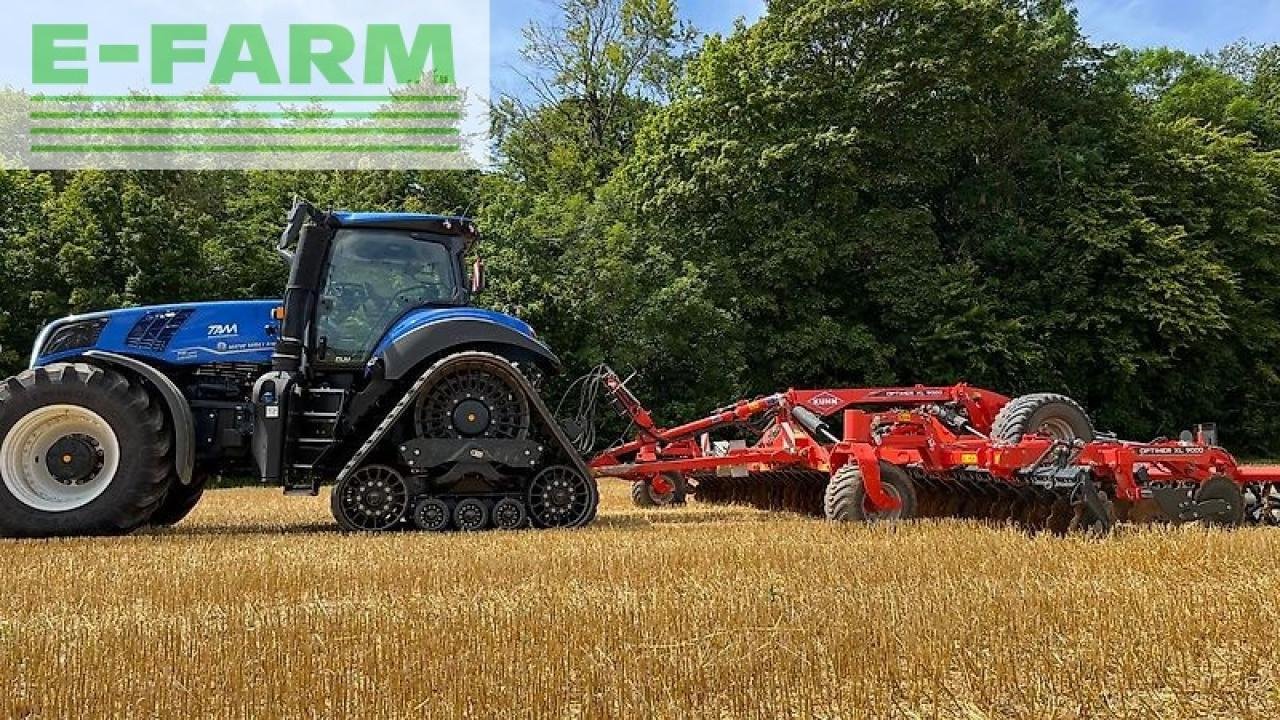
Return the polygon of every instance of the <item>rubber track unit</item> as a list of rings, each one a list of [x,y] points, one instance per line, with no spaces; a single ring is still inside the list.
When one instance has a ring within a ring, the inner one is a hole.
[[[465,363],[483,364],[526,394],[530,404],[531,413],[571,465],[594,485],[595,480],[585,462],[552,414],[537,391],[525,376],[503,357],[490,353],[471,351],[448,356],[437,362],[424,372],[344,466],[336,479],[336,484],[341,484],[360,467],[367,457],[415,404],[419,396],[432,377],[446,371],[456,364]],[[594,507],[582,524],[589,524],[597,515]]]

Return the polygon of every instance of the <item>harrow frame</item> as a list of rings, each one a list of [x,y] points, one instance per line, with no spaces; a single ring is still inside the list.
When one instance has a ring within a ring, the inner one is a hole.
[[[1224,478],[1258,497],[1280,491],[1280,466],[1245,466],[1216,444],[1216,428],[1205,426],[1176,440],[1129,442],[1106,436],[1090,441],[1065,442],[1044,435],[1028,434],[1015,444],[990,438],[995,418],[1012,399],[997,393],[968,386],[793,390],[726,406],[699,420],[663,429],[617,374],[605,367],[601,383],[617,409],[638,428],[632,440],[600,453],[588,464],[595,475],[648,483],[660,494],[673,489],[672,475],[749,478],[756,474],[796,470],[830,476],[852,462],[858,466],[870,511],[896,511],[902,503],[884,488],[882,463],[902,468],[936,488],[962,490],[976,478],[998,492],[1005,489],[1037,489],[1052,493],[1070,492],[1076,503],[1099,513],[1108,500],[1134,504],[1152,500],[1174,522],[1211,519],[1224,510],[1222,501],[1197,501],[1196,490],[1214,478]],[[754,444],[712,444],[711,432],[768,419],[768,424]],[[1267,522],[1280,522],[1280,512],[1267,512]],[[838,420],[839,432],[830,428]]]

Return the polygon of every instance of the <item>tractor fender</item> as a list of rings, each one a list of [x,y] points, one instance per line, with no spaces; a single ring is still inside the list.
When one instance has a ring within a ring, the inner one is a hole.
[[[382,349],[381,356],[386,380],[397,381],[409,376],[427,359],[467,349],[489,351],[506,356],[514,353],[514,358],[531,360],[548,371],[559,371],[560,361],[549,348],[537,340],[503,324],[479,318],[458,318],[431,322],[420,326],[393,340]]]
[[[150,365],[130,357],[97,350],[91,350],[84,353],[84,357],[131,372],[149,381],[159,392],[167,408],[174,429],[174,465],[180,482],[184,485],[190,485],[194,474],[195,446],[195,430],[194,417],[189,404],[177,386],[166,376]]]

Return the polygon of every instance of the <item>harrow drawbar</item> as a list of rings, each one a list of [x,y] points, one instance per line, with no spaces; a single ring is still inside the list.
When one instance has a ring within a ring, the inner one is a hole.
[[[638,429],[634,439],[599,454],[589,465],[598,477],[620,477],[645,488],[634,494],[649,507],[686,490],[701,502],[744,505],[844,521],[927,518],[950,518],[1014,524],[1035,532],[1107,531],[1118,522],[1151,522],[1280,525],[1280,467],[1242,466],[1217,444],[1216,427],[1202,426],[1176,440],[1161,439],[1148,443],[1127,442],[1096,432],[1084,410],[1064,395],[1038,394],[1014,399],[968,386],[813,390],[794,390],[721,408],[705,418],[673,428],[661,428],[614,371],[602,367],[592,378]]]

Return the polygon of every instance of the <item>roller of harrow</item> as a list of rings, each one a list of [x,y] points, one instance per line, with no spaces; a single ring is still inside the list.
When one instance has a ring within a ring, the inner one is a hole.
[[[725,407],[700,420],[673,428],[661,428],[618,375],[606,367],[591,375],[591,394],[602,390],[638,429],[634,439],[598,454],[590,465],[596,477],[619,477],[637,484],[634,496],[641,507],[661,506],[666,499],[688,492],[700,502],[747,505],[766,510],[792,512],[839,521],[878,521],[890,519],[953,518],[1015,525],[1034,532],[1107,532],[1117,523],[1202,523],[1212,525],[1280,525],[1280,467],[1242,466],[1218,445],[1215,426],[1202,426],[1176,440],[1129,442],[1096,432],[1086,412],[1071,399],[1051,393],[1012,398],[970,386],[809,390],[794,390]]]

